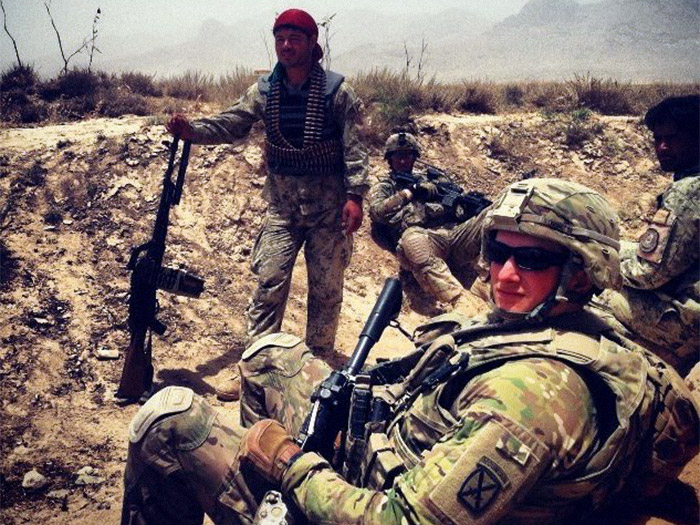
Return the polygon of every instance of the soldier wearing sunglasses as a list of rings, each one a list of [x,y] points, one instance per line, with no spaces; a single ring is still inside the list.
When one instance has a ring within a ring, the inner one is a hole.
[[[623,242],[621,248],[621,269],[625,285],[620,292],[607,291],[595,303],[615,316],[606,318],[610,323],[675,366],[684,376],[700,359],[700,140],[700,94],[668,98],[650,109],[645,116],[645,123],[653,134],[655,151],[662,171],[673,173],[673,181],[657,199],[656,207],[645,219],[647,226],[637,242]],[[694,376],[700,380],[700,368]]]
[[[280,490],[293,515],[311,524],[422,524],[569,523],[602,508],[620,493],[646,498],[658,495],[698,451],[698,410],[680,376],[660,359],[626,339],[583,308],[594,291],[620,286],[617,215],[600,195],[579,184],[553,179],[530,179],[512,185],[496,199],[483,220],[481,263],[492,288],[493,311],[486,318],[469,321],[447,313],[417,328],[416,349],[410,355],[369,368],[365,380],[380,415],[365,424],[364,447],[345,449],[332,459],[301,450],[294,439],[309,408],[309,395],[331,370],[296,336],[276,333],[260,339],[244,353],[240,366],[242,385],[241,426],[232,421],[230,411],[218,412],[189,389],[170,387],[156,394],[139,412],[131,426],[122,523],[200,524],[205,511],[215,523],[249,523],[266,489]]]

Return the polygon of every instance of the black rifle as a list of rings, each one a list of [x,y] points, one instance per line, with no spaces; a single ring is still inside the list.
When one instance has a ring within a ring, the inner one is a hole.
[[[483,193],[472,191],[467,192],[459,185],[451,181],[446,173],[428,164],[427,175],[429,181],[436,185],[437,191],[434,201],[442,205],[450,219],[461,223],[477,215],[492,203]],[[427,200],[428,196],[420,187],[421,179],[410,173],[392,170],[389,177],[402,188],[408,188],[418,199]]]
[[[402,296],[402,288],[400,280],[396,278],[388,278],[362,331],[358,342],[347,364],[339,371],[333,371],[317,388],[311,398],[312,407],[302,426],[297,442],[304,451],[316,451],[332,462],[335,439],[348,421],[349,405],[356,377],[361,371],[370,350],[379,339],[387,325],[396,318],[401,308]]]
[[[151,361],[151,330],[162,336],[167,327],[155,317],[158,310],[157,289],[192,297],[198,297],[204,289],[204,280],[181,270],[162,266],[169,219],[170,208],[180,202],[190,150],[190,142],[185,140],[181,156],[176,183],[172,183],[171,176],[174,169],[179,140],[176,136],[169,145],[170,156],[163,182],[163,189],[151,240],[133,249],[127,267],[131,272],[128,326],[130,331],[130,343],[126,353],[124,365],[116,398],[125,402],[137,400],[151,389],[153,376],[153,369]]]

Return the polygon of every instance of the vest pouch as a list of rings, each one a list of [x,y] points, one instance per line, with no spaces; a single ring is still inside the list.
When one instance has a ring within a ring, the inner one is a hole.
[[[700,447],[700,418],[698,414],[700,409],[682,378],[670,367],[654,356],[646,355],[652,363],[649,369],[649,378],[656,388],[658,394],[654,400],[657,404],[654,424],[651,460],[640,476],[641,497],[649,497],[657,495],[667,483],[673,480],[678,476],[688,460],[697,454]]]
[[[444,335],[435,339],[403,383],[407,392],[411,392],[420,386],[425,379],[434,371],[448,361],[456,352],[456,343],[453,337],[449,335]]]
[[[375,433],[370,435],[367,441],[366,453],[363,460],[360,470],[361,474],[360,478],[361,482],[361,486],[377,490],[384,490],[391,487],[395,478],[406,470],[405,466],[390,443],[386,434],[382,433]]]

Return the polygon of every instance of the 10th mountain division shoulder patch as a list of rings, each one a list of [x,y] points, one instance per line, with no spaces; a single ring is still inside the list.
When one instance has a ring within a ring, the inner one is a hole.
[[[478,514],[488,507],[494,500],[500,492],[508,483],[508,479],[505,473],[500,467],[487,457],[482,457],[478,464],[466,479],[462,485],[458,494],[460,501],[470,510],[474,513]]]

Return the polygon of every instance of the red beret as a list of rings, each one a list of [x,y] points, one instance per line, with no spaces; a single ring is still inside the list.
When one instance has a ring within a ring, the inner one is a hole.
[[[284,27],[290,27],[298,29],[313,37],[318,37],[318,27],[313,17],[305,11],[300,9],[288,9],[280,14],[276,19],[273,28],[273,33],[278,29]],[[320,61],[323,56],[323,51],[318,43],[314,46],[313,55],[313,60]]]
[[[313,17],[303,10],[297,9],[288,9],[280,14],[276,19],[273,28],[273,33],[279,28],[285,26],[291,26],[303,31],[311,36],[318,36],[318,27]]]

